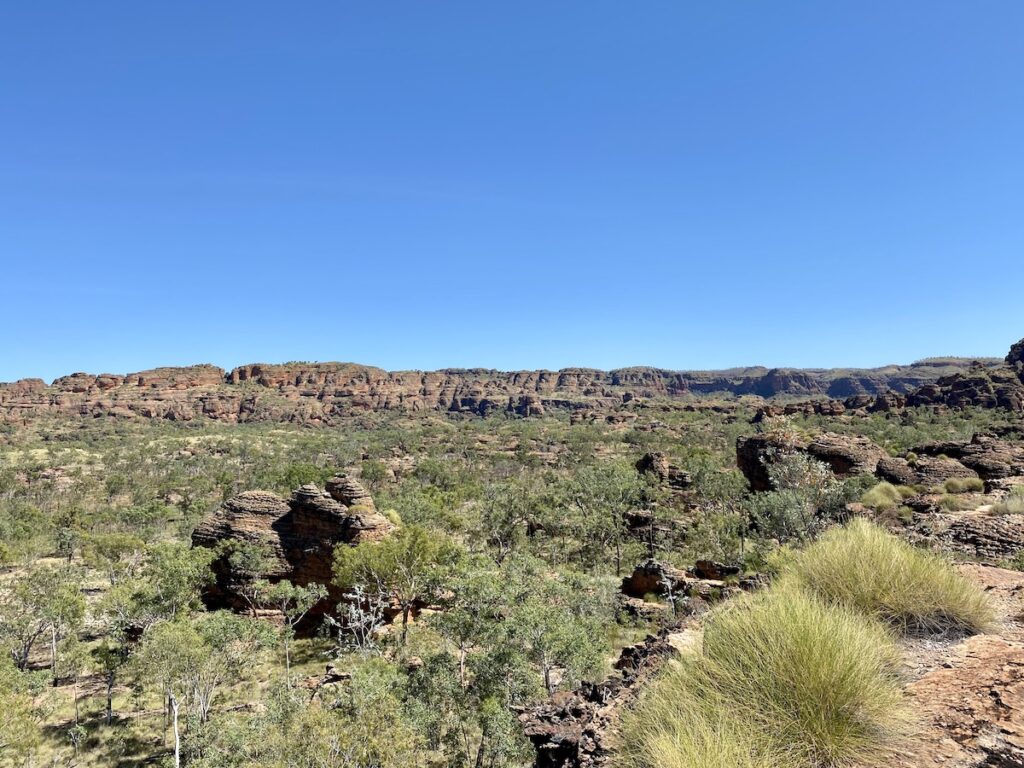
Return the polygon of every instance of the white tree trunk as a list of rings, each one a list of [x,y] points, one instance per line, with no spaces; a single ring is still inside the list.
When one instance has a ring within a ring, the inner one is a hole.
[[[178,717],[179,713],[179,706],[178,701],[175,695],[171,694],[170,699],[172,710],[174,741],[174,760],[175,768],[180,768],[181,763],[180,754],[180,742],[179,721]]]

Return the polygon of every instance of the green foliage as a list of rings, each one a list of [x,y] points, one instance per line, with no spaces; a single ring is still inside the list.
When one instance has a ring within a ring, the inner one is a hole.
[[[943,485],[943,489],[947,494],[976,493],[984,491],[984,482],[979,478],[950,478],[945,481]]]
[[[41,740],[41,733],[33,704],[31,687],[28,677],[17,669],[9,655],[0,654],[0,711],[3,715],[0,719],[0,763],[7,765],[30,765],[32,757]]]
[[[307,462],[301,462],[288,465],[280,470],[274,482],[274,488],[282,493],[287,494],[302,485],[311,484],[323,487],[327,480],[335,473],[331,468],[318,466]]]
[[[861,497],[861,503],[870,508],[878,512],[886,512],[894,509],[902,502],[903,497],[899,489],[895,486],[887,482],[882,481],[873,487]]]
[[[335,550],[334,570],[335,584],[344,589],[360,586],[370,589],[374,595],[393,597],[401,610],[403,642],[407,634],[409,614],[416,602],[428,599],[437,588],[441,574],[445,568],[453,565],[461,552],[449,539],[416,526],[406,526],[380,541],[364,542],[354,547],[342,545]]]
[[[785,573],[817,595],[884,621],[902,632],[932,632],[945,630],[980,631],[989,625],[995,616],[990,601],[978,587],[954,571],[947,561],[932,553],[917,549],[865,520],[857,519],[844,527],[830,531],[804,551]]]
[[[1015,486],[1006,498],[993,506],[991,512],[995,515],[1024,514],[1024,486]]]
[[[621,765],[639,768],[696,768],[728,764],[801,768],[883,765],[886,751],[902,734],[907,719],[896,673],[901,656],[891,639],[880,626],[838,606],[828,604],[794,587],[777,587],[720,609],[707,621],[702,653],[668,669],[650,688],[635,711],[624,719]]]
[[[801,453],[778,457],[770,463],[769,474],[774,491],[756,494],[749,500],[749,513],[754,525],[762,536],[780,541],[805,541],[815,536],[828,525],[845,517],[844,506],[852,491],[856,492],[858,485],[840,483],[825,464]]]

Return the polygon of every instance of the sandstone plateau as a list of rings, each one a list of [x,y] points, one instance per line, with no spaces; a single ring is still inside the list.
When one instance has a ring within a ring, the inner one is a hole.
[[[748,368],[700,372],[674,371],[642,367],[606,371],[584,368],[506,372],[487,369],[446,369],[432,372],[410,371],[389,372],[378,368],[348,363],[249,364],[227,372],[212,365],[155,369],[126,375],[73,373],[47,384],[39,378],[0,384],[0,422],[25,423],[48,415],[90,418],[136,418],[184,421],[207,419],[228,422],[290,422],[329,426],[345,416],[370,411],[440,411],[481,415],[499,412],[528,416],[541,414],[549,408],[606,410],[640,399],[710,395],[797,396],[832,398],[829,413],[852,407],[883,409],[911,404],[975,404],[1024,408],[1024,388],[1019,365],[990,360],[977,362],[955,359],[873,369],[782,369]]]

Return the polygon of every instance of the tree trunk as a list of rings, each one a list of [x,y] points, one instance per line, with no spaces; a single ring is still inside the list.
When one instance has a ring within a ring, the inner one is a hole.
[[[287,633],[283,641],[286,660],[286,686],[290,688],[291,687],[290,666],[290,645]],[[290,631],[290,625],[286,624],[285,629],[286,633]]]
[[[50,645],[51,655],[51,663],[52,683],[53,687],[57,687],[58,683],[58,679],[56,663],[57,649],[57,633],[55,627],[51,626],[51,641]]]
[[[112,693],[115,681],[115,676],[112,672],[107,674],[106,685],[106,722],[108,725],[112,723],[113,714],[112,703]]]
[[[485,744],[486,746],[486,735],[482,735],[477,751],[475,763],[475,768],[482,768],[484,757],[486,753]]]
[[[180,754],[180,737],[178,716],[179,714],[179,707],[177,699],[173,694],[170,694],[170,699],[172,711],[174,739],[174,760],[175,768],[180,768],[181,763]]]
[[[408,629],[408,621],[411,608],[411,604],[404,604],[402,608],[402,621],[401,644],[404,646],[406,642]]]

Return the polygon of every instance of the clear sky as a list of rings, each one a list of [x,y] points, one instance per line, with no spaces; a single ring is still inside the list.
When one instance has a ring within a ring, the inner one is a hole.
[[[4,2],[0,15],[0,380],[83,371],[125,372],[163,364],[349,360],[390,368],[624,366],[711,368],[745,364],[817,366],[875,365],[943,354],[1002,356],[1024,327],[1024,3],[866,0],[478,2],[172,2]]]

